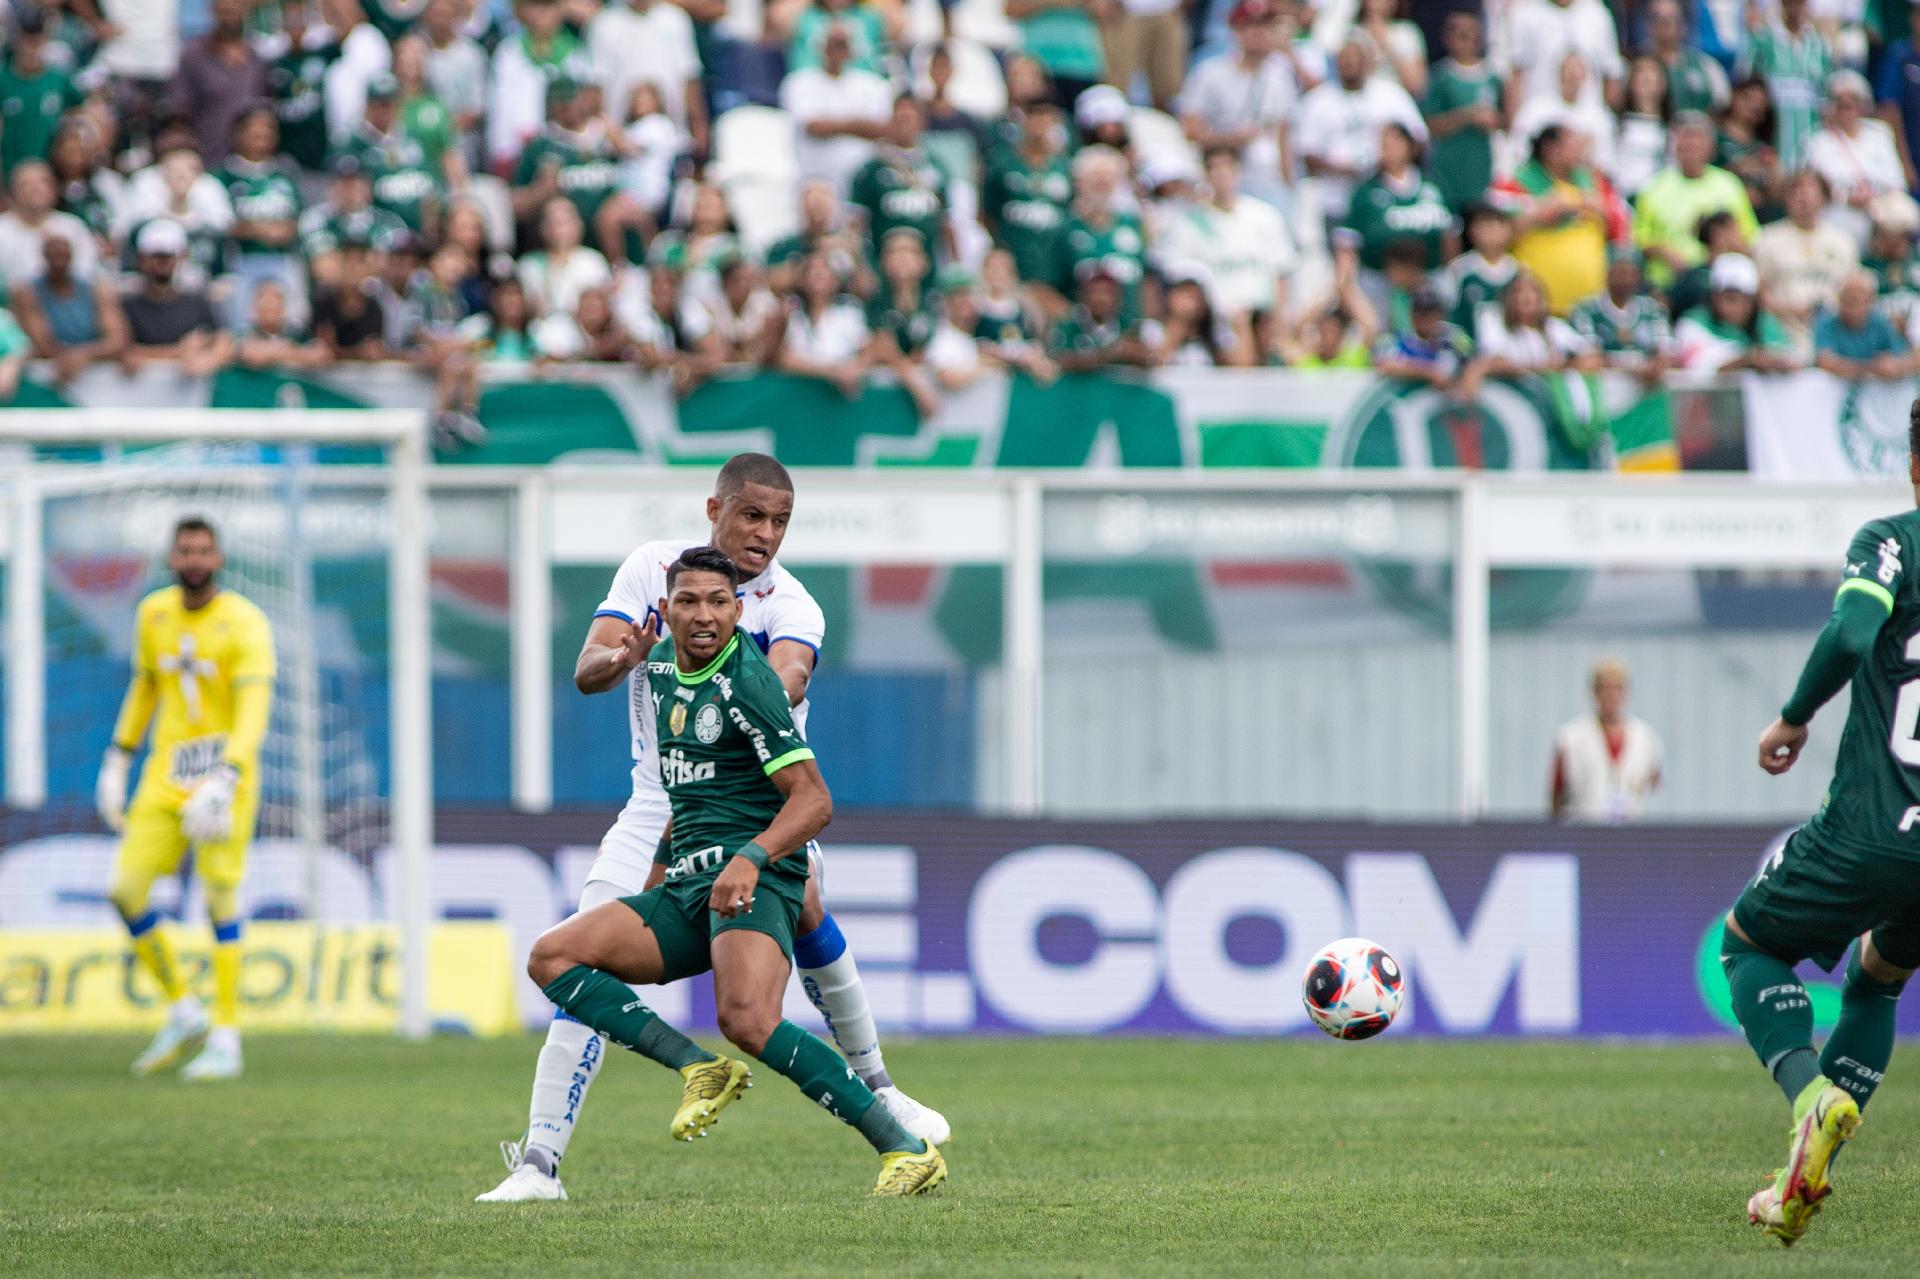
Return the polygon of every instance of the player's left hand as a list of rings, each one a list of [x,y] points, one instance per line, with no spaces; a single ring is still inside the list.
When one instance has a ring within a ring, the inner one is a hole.
[[[1797,760],[1809,737],[1809,728],[1805,725],[1797,726],[1789,725],[1782,719],[1776,719],[1763,733],[1759,741],[1759,766],[1771,775],[1782,775],[1789,771]]]
[[[760,870],[748,858],[736,855],[732,857],[713,882],[708,908],[724,918],[730,918],[749,911],[752,907]]]
[[[199,783],[183,805],[180,818],[182,832],[190,842],[199,845],[225,842],[231,834],[233,799],[239,776],[238,770],[228,763],[223,765]]]

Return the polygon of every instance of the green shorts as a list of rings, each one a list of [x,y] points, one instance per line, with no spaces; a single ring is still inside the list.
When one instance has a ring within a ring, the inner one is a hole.
[[[711,941],[726,930],[758,931],[773,938],[789,961],[805,894],[805,879],[763,873],[756,885],[753,908],[729,918],[707,909],[715,875],[706,875],[692,881],[663,883],[638,895],[619,899],[635,911],[654,933],[664,961],[664,983],[712,970]]]
[[[1871,930],[1875,948],[1888,962],[1903,968],[1920,967],[1920,860],[1864,849],[1821,837],[1805,826],[1791,834],[1781,851],[1746,888],[1732,910],[1740,929],[1761,949],[1785,961],[1811,959],[1823,970],[1832,971],[1854,939]]]

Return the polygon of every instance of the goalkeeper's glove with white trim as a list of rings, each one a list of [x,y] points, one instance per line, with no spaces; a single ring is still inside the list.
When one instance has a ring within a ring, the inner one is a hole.
[[[128,782],[132,753],[116,745],[111,745],[104,754],[96,784],[96,811],[105,825],[115,833],[123,832],[125,826]]]
[[[189,841],[197,845],[222,843],[231,835],[234,793],[239,777],[239,770],[229,763],[222,763],[195,787],[181,810],[181,829]]]

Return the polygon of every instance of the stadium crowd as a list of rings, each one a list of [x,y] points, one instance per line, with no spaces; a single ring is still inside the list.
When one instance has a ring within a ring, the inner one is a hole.
[[[1430,0],[989,0],[357,0],[11,0],[1,78],[0,393],[11,394],[29,355],[69,382],[90,364],[177,361],[185,372],[406,360],[436,382],[443,442],[475,438],[480,368],[489,361],[626,362],[692,387],[725,365],[756,365],[827,380],[854,395],[869,370],[890,369],[925,412],[987,368],[1010,366],[1038,379],[1115,364],[1374,368],[1470,398],[1480,378],[1562,369],[1827,369],[1846,377],[1904,377],[1918,363],[1920,8],[1891,0],[1643,0]]]

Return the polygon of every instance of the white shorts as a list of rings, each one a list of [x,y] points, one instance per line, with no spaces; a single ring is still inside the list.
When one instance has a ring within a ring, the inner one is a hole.
[[[602,839],[598,856],[589,870],[578,907],[582,911],[616,898],[640,894],[651,871],[661,835],[665,830],[671,813],[663,796],[634,794]],[[824,857],[816,840],[807,849],[810,873],[818,879],[824,875]]]

